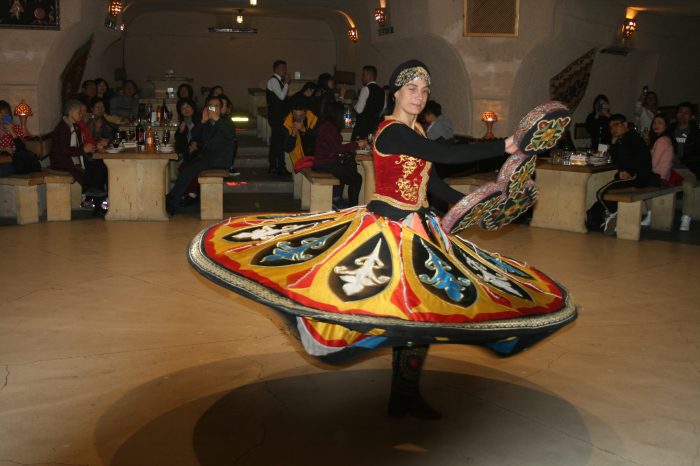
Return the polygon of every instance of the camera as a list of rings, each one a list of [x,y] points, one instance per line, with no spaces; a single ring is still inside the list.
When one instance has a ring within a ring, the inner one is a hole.
[[[208,110],[211,112],[215,112],[216,110],[216,106],[208,106]]]
[[[3,114],[2,122],[6,124],[11,124],[13,120],[12,116],[8,114],[4,115]]]

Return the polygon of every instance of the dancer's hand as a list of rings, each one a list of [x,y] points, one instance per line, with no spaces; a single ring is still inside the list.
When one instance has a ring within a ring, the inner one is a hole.
[[[519,150],[519,147],[515,144],[513,140],[513,136],[511,136],[506,139],[505,144],[505,151],[509,154],[513,154]]]

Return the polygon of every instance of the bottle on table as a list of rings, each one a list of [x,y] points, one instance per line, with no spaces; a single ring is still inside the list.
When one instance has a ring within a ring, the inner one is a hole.
[[[170,117],[170,113],[165,99],[164,97],[162,102],[161,109],[161,116],[160,121],[161,119],[161,125],[166,126],[169,122]]]
[[[170,133],[168,129],[164,129],[162,133],[162,137],[161,139],[162,145],[166,146],[169,145],[170,141]]]
[[[137,143],[140,148],[143,148],[145,145],[145,134],[146,130],[143,124],[141,119],[140,118],[137,122],[136,129],[136,137]]]
[[[146,130],[145,135],[145,148],[147,152],[154,152],[155,150],[155,135],[153,130],[151,126],[149,125]]]

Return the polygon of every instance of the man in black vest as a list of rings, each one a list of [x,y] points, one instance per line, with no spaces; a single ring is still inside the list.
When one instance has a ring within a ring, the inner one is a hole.
[[[380,115],[384,106],[384,92],[380,86],[376,84],[377,68],[371,65],[363,66],[361,80],[364,86],[361,90],[357,102],[354,107],[357,116],[357,120],[352,133],[352,140],[363,139],[367,139],[369,133],[374,133],[380,120]]]
[[[268,119],[271,130],[269,154],[269,169],[268,173],[275,173],[281,176],[289,176],[291,173],[285,168],[284,157],[284,142],[286,131],[283,125],[284,119],[288,113],[287,103],[289,76],[287,73],[287,65],[285,61],[281,60],[276,60],[273,65],[273,76],[268,80],[266,88],[266,98],[268,106]]]

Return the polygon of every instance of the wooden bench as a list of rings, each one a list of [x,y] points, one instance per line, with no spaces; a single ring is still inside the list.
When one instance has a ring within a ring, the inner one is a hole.
[[[200,187],[200,220],[219,220],[223,219],[223,185],[224,179],[228,177],[228,170],[224,169],[203,170],[199,175],[198,180]]]
[[[604,197],[605,200],[618,202],[616,233],[618,238],[639,241],[640,233],[640,223],[642,216],[642,203],[647,200],[651,200],[651,228],[656,229],[670,231],[672,228],[675,209],[675,194],[683,189],[679,186],[673,187],[624,188],[609,191]]]
[[[71,208],[79,208],[81,190],[80,186],[69,172],[50,169],[44,169],[43,171],[46,188],[46,203],[47,221],[71,221]]]
[[[332,210],[332,192],[333,186],[340,185],[340,181],[333,175],[328,173],[316,172],[310,169],[304,169],[300,172],[302,176],[301,208],[313,212],[322,212]]]
[[[44,176],[42,172],[23,175],[13,175],[6,177],[0,177],[0,211],[3,216],[15,216],[19,225],[39,222],[39,196],[38,187],[44,184]]]
[[[478,173],[457,177],[450,177],[445,180],[448,185],[454,189],[466,195],[467,195],[474,191],[481,186],[489,182],[493,182],[496,180],[498,172],[496,171],[487,171],[489,172]]]

